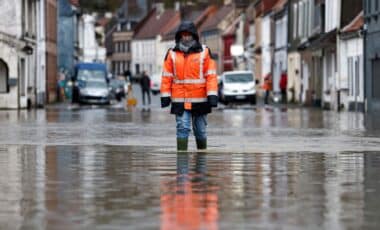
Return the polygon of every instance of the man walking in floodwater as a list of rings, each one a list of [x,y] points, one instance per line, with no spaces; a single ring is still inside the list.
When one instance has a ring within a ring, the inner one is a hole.
[[[166,55],[163,66],[161,93],[161,106],[166,107],[172,104],[171,113],[176,115],[177,150],[182,151],[186,151],[188,147],[188,139],[192,124],[192,128],[195,136],[197,149],[207,149],[207,135],[206,131],[207,121],[207,114],[211,112],[211,107],[217,107],[218,98],[217,97],[218,88],[217,84],[216,65],[212,58],[209,48],[200,44],[198,34],[194,23],[189,21],[183,21],[180,25],[176,33],[175,38],[176,43],[174,48],[169,50]]]

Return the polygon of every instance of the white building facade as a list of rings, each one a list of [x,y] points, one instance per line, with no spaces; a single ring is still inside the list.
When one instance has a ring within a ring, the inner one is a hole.
[[[280,93],[279,83],[280,79],[282,73],[287,71],[287,54],[288,32],[287,28],[288,24],[288,20],[287,11],[285,10],[275,16],[275,39],[273,72],[273,93]]]
[[[78,34],[79,46],[82,51],[82,55],[80,55],[79,60],[83,62],[98,62],[105,63],[106,59],[106,51],[105,47],[100,47],[96,39],[95,21],[96,15],[84,14],[78,23]]]
[[[364,111],[364,90],[363,49],[363,38],[359,37],[355,37],[350,39],[342,39],[340,42],[340,65],[341,67],[339,71],[339,85],[342,90],[341,93],[341,102],[346,110],[360,111]]]
[[[46,28],[47,28],[46,23],[46,1],[38,1],[37,10],[37,48],[36,72],[36,92],[37,96],[36,101],[37,106],[42,106],[45,104],[46,92],[46,79],[47,75],[46,66],[46,56],[47,51]]]
[[[336,43],[333,45],[328,46],[324,49],[323,64],[323,76],[322,103],[324,108],[331,109],[336,109],[338,97],[337,98],[337,93],[339,89],[338,76],[338,69],[337,64],[339,61],[337,58],[337,47]],[[338,27],[340,2],[339,0],[325,0],[325,33],[335,33]]]
[[[2,19],[0,23],[0,108],[6,108],[11,109],[24,108],[36,103],[38,91],[37,88],[40,83],[36,77],[37,53],[36,46],[37,48],[37,7],[39,1],[33,0],[24,0],[20,1],[6,0],[0,1],[0,15]]]
[[[271,73],[272,71],[272,58],[273,54],[272,39],[273,41],[272,34],[272,27],[273,23],[272,21],[272,17],[269,13],[268,15],[264,16],[262,20],[262,76],[265,78],[266,75]]]
[[[158,69],[156,63],[157,56],[156,51],[157,50],[156,45],[157,40],[156,38],[154,39],[143,39],[133,40],[132,43],[132,74],[135,75],[139,75],[144,71],[146,71],[148,75],[150,75],[157,72]]]

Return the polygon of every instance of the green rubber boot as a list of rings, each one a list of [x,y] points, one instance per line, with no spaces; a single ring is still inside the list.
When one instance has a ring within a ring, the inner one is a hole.
[[[186,138],[177,138],[177,150],[180,151],[187,151],[188,147],[188,139]]]
[[[198,151],[199,150],[203,150],[207,149],[207,139],[196,139],[196,143]]]

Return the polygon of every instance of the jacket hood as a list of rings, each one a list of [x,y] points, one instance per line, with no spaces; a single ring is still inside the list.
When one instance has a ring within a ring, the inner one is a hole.
[[[175,39],[176,43],[178,43],[180,39],[180,33],[183,32],[187,32],[191,33],[196,41],[199,42],[199,36],[197,32],[197,30],[193,22],[189,21],[182,21],[177,30],[177,31],[175,35]]]

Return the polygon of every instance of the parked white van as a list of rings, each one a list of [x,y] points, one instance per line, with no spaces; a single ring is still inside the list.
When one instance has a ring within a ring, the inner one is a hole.
[[[228,72],[224,72],[221,77],[221,81],[219,85],[219,97],[221,102],[227,104],[231,102],[247,102],[251,104],[256,104],[256,90],[255,86],[256,86],[254,78],[252,71],[230,71]]]

